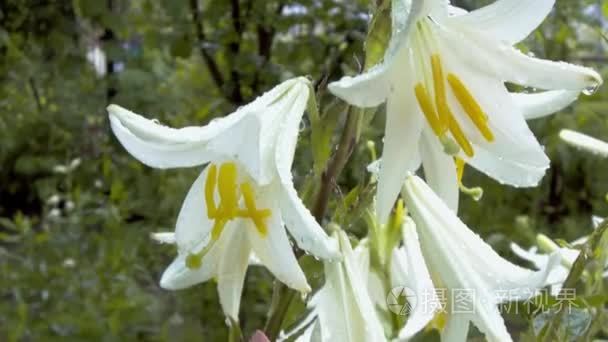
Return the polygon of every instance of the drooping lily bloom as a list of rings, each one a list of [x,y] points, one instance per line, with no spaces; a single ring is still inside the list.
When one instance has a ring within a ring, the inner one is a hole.
[[[469,164],[501,182],[523,187],[536,185],[543,176],[550,163],[524,119],[539,117],[560,109],[576,99],[580,92],[591,92],[602,84],[602,78],[593,70],[561,62],[555,62],[534,58],[512,47],[522,40],[540,24],[551,10],[555,0],[499,0],[492,4],[469,13],[450,5],[444,0],[392,0],[392,36],[383,61],[357,77],[346,77],[329,85],[331,91],[349,103],[361,107],[374,107],[386,101],[387,114],[383,153],[378,186],[377,210],[380,221],[385,222],[408,171],[417,169],[421,160],[428,182],[454,210],[457,206],[458,184],[454,161]],[[505,82],[546,90],[535,94],[513,94],[508,92]]]
[[[519,257],[530,262],[538,269],[544,269],[550,261],[550,255],[545,253],[558,253],[561,259],[560,264],[553,268],[548,276],[547,283],[550,284],[550,293],[555,296],[559,293],[569,273],[572,266],[580,254],[580,250],[558,246],[555,242],[543,235],[539,235],[537,238],[538,245],[542,245],[542,252],[539,252],[539,248],[534,246],[526,250],[514,242],[511,243],[511,250]],[[588,237],[585,236],[569,243],[574,247],[579,247],[587,242]],[[603,220],[595,215],[592,220],[595,229]],[[604,268],[603,277],[608,277],[608,261]]]
[[[285,226],[299,247],[320,258],[334,258],[338,256],[337,245],[326,235],[299,198],[293,184],[291,170],[300,122],[310,95],[309,81],[304,78],[295,78],[282,83],[244,107],[221,119],[217,119],[202,127],[170,128],[114,105],[108,107],[112,129],[118,139],[132,155],[147,165],[158,168],[188,167],[208,163],[187,194],[178,217],[174,237],[166,234],[156,235],[164,242],[176,242],[179,255],[163,274],[160,285],[167,289],[181,289],[213,278],[217,279],[221,304],[226,314],[237,320],[244,277],[252,254],[280,281],[299,291],[308,292],[310,288],[293,252],[286,233]]]
[[[432,282],[437,289],[445,289],[447,303],[443,313],[442,341],[465,341],[470,321],[491,341],[512,341],[497,306],[503,302],[527,299],[535,295],[537,290],[545,285],[550,271],[559,261],[559,256],[553,256],[545,269],[535,272],[518,266],[501,257],[477,235],[467,227],[445,203],[417,176],[407,176],[403,190],[404,200],[414,219],[419,237],[423,261],[413,249],[406,257],[420,260],[407,260],[408,264],[428,266],[428,272],[432,277]],[[412,283],[429,284],[428,279],[415,279],[426,276],[424,272],[409,272]],[[408,231],[404,231],[406,241],[414,238],[408,237]],[[419,298],[417,305],[421,305]],[[421,317],[428,321],[428,317]]]
[[[565,129],[561,131],[559,135],[561,139],[570,145],[603,157],[608,157],[608,143],[603,141],[578,132],[570,130]]]
[[[307,305],[312,308],[311,316],[303,322],[310,325],[296,341],[301,342],[326,341],[351,342],[386,341],[383,329],[368,293],[366,285],[367,276],[365,271],[370,265],[362,265],[367,259],[356,255],[351,246],[348,238],[343,231],[336,232],[343,258],[341,262],[324,262],[325,284],[313,297]]]

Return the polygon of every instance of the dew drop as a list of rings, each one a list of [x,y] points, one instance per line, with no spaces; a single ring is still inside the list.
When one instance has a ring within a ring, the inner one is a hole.
[[[584,89],[583,89],[582,93],[585,95],[589,96],[595,94],[598,89],[600,85],[599,83],[594,83],[594,84]]]

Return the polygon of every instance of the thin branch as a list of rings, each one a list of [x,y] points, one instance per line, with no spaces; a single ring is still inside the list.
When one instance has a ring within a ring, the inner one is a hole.
[[[350,157],[355,146],[358,140],[358,127],[360,123],[360,110],[349,107],[347,111],[347,117],[343,132],[337,149],[321,178],[321,184],[312,212],[317,222],[321,223],[326,212],[329,201],[330,194],[336,185],[336,180],[341,173]]]
[[[42,106],[39,93],[35,83],[34,79],[30,77],[28,82],[32,92],[33,96],[34,97],[38,112],[42,112]]]
[[[244,31],[244,26],[241,19],[240,0],[231,0],[231,14],[233,27],[236,34],[236,39],[230,42],[228,45],[230,52],[230,57],[231,67],[230,76],[232,85],[231,94],[230,96],[233,103],[240,104],[244,102],[243,96],[241,90],[241,76],[235,64],[235,59],[237,59],[240,53],[242,35]]]
[[[258,55],[262,58],[262,62],[259,68],[256,70],[252,84],[252,88],[254,92],[257,92],[260,85],[260,75],[264,70],[270,61],[272,56],[272,48],[276,34],[276,28],[272,25],[268,26],[261,23],[257,25]],[[275,16],[279,16],[285,6],[285,2],[280,1],[275,12]]]
[[[210,53],[206,50],[206,38],[201,18],[201,11],[199,7],[198,0],[190,0],[190,9],[192,13],[192,18],[201,55],[207,66],[214,82],[221,93],[225,95],[223,88],[225,83],[223,76],[216,62]]]

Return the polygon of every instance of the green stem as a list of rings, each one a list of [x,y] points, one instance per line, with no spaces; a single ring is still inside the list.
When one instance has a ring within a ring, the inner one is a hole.
[[[229,318],[230,322],[228,341],[229,342],[242,342],[244,341],[241,329],[239,323],[235,321],[231,318]]]
[[[603,237],[608,229],[608,220],[604,220],[591,235],[586,243],[582,248],[580,253],[573,265],[568,276],[564,282],[563,286],[557,298],[562,298],[566,297],[567,291],[570,291],[575,288],[577,283],[584,273],[587,265],[593,258],[594,251],[596,251],[600,244]],[[541,335],[543,342],[547,342],[557,340],[558,336],[557,336],[567,305],[560,305],[559,308],[549,323],[545,326]]]
[[[276,280],[273,291],[273,297],[271,306],[267,320],[264,329],[266,336],[272,341],[276,340],[279,334],[287,312],[295,296],[296,292]]]

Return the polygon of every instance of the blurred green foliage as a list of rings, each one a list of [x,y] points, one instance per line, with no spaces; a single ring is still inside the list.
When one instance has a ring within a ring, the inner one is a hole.
[[[59,340],[226,340],[227,332],[213,282],[177,292],[163,291],[158,285],[159,276],[175,255],[174,247],[155,244],[149,238],[149,232],[171,231],[183,198],[199,170],[150,170],[128,155],[111,134],[104,108],[113,102],[173,126],[200,125],[232,111],[281,80],[296,75],[310,75],[320,91],[320,117],[326,150],[320,154],[329,157],[344,119],[344,106],[322,91],[326,80],[357,72],[365,63],[362,59],[370,8],[384,2],[321,0],[282,1],[114,0],[3,0],[0,7],[0,217],[0,340],[18,341]],[[552,160],[552,167],[538,189],[509,189],[467,168],[464,184],[482,186],[486,192],[481,203],[464,197],[461,216],[508,258],[510,240],[531,246],[538,231],[568,241],[591,232],[590,214],[608,216],[608,160],[578,152],[560,142],[557,135],[561,128],[575,129],[608,141],[608,92],[606,87],[554,116],[530,122]],[[541,28],[520,47],[539,56],[593,66],[608,76],[607,56],[608,0],[558,1],[555,10]],[[380,148],[384,116],[380,113],[362,127],[362,138],[331,196],[328,216],[359,236],[365,231],[364,221],[346,209],[368,206],[371,194],[365,167],[371,160],[366,141],[373,140]],[[263,326],[272,291],[272,279],[265,269],[252,268],[249,272],[241,308],[241,323],[246,336]],[[304,124],[293,173],[308,204],[316,191],[312,166],[310,123]],[[604,296],[592,303],[598,312],[594,332],[606,327],[604,308],[608,293],[599,282],[586,285],[584,293]],[[528,317],[509,317],[510,330],[531,333]],[[96,50],[105,53],[105,74],[100,74],[86,56]],[[312,283],[320,281],[319,264],[312,259],[305,261]],[[452,2],[470,10],[492,1],[465,0]],[[301,313],[301,302],[293,308],[292,320]]]

